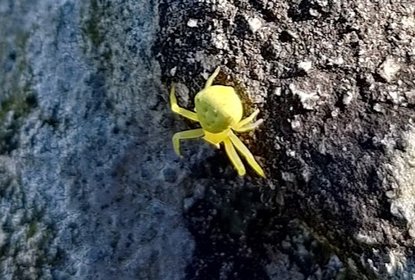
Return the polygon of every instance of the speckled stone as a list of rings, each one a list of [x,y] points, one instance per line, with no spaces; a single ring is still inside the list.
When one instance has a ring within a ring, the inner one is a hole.
[[[158,64],[150,54],[156,37],[158,22],[157,6],[155,2],[113,1],[104,5],[101,1],[7,1],[0,1],[0,143],[0,201],[1,209],[0,252],[0,279],[182,279],[192,255],[193,241],[183,221],[181,210],[184,190],[179,187],[189,171],[181,166],[172,155],[170,138],[174,128],[165,125],[165,120],[172,117],[165,102],[160,103],[160,99],[166,92],[161,84]]]

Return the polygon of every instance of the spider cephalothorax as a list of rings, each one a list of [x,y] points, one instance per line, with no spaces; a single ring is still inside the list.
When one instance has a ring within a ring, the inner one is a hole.
[[[262,119],[256,122],[252,122],[258,114],[260,110],[257,110],[245,119],[242,119],[243,115],[243,107],[240,99],[232,86],[212,85],[213,81],[220,71],[220,66],[214,72],[208,79],[203,90],[197,93],[195,97],[195,112],[179,107],[176,100],[174,86],[172,86],[170,94],[170,101],[172,111],[189,119],[200,123],[201,128],[174,133],[173,140],[174,151],[180,156],[180,140],[184,139],[197,138],[203,137],[203,139],[219,148],[220,143],[224,144],[226,152],[232,163],[241,177],[247,172],[236,150],[244,157],[249,164],[260,176],[265,177],[264,172],[254,158],[252,154],[239,138],[235,135],[233,131],[240,132],[244,132],[252,130],[262,123]]]

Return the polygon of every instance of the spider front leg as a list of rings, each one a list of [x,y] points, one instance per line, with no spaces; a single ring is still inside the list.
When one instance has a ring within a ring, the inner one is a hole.
[[[205,89],[211,86],[214,80],[219,73],[220,71],[220,67],[218,66],[215,70],[213,74],[210,76],[206,82],[205,87]]]
[[[254,123],[250,123],[241,127],[234,129],[235,131],[240,132],[245,132],[253,130],[263,123],[263,119],[259,119],[261,120],[258,120]]]
[[[257,109],[249,116],[238,123],[235,128],[233,128],[235,131],[240,132],[244,132],[252,130],[259,126],[264,121],[261,119],[259,120],[254,123],[251,123],[256,117],[259,113],[259,110]]]
[[[238,123],[238,127],[241,127],[251,122],[252,122],[252,120],[256,118],[256,117],[259,113],[260,112],[259,109],[256,109],[253,113],[244,119],[242,120]]]
[[[194,121],[198,122],[197,114],[193,112],[183,108],[179,107],[177,103],[177,99],[175,95],[175,88],[174,83],[171,88],[170,94],[170,98],[171,110],[175,113],[176,113],[184,117]]]
[[[237,136],[231,132],[230,131],[229,136],[229,137],[231,141],[236,148],[246,160],[249,164],[256,172],[260,176],[265,178],[265,174],[263,170],[257,162],[252,154],[249,150]]]
[[[203,136],[204,136],[204,132],[202,128],[198,128],[200,129],[196,129],[178,132],[174,134],[172,139],[174,150],[175,151],[177,155],[181,157],[180,152],[180,140],[186,139],[199,138]]]

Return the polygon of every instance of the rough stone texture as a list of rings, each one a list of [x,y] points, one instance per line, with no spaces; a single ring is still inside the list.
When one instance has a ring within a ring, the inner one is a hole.
[[[259,107],[265,120],[263,128],[246,137],[245,141],[267,170],[268,179],[263,181],[251,176],[239,181],[229,166],[218,164],[225,156],[220,152],[205,160],[217,162],[199,175],[199,180],[208,186],[204,199],[195,203],[188,212],[191,228],[196,240],[196,249],[190,276],[209,275],[223,279],[245,278],[258,279],[415,279],[414,238],[414,109],[413,94],[415,86],[415,6],[413,1],[352,1],[310,0],[294,1],[260,0],[214,1],[162,0],[160,8],[161,35],[156,50],[165,81],[175,80],[188,85],[189,93],[182,94],[184,107],[192,108],[192,99],[215,66],[223,65],[218,82],[236,86],[246,102],[246,108]],[[190,28],[184,24],[190,18],[197,20],[198,28]]]
[[[392,1],[276,0],[173,0],[147,1],[1,0],[0,5],[0,279],[415,279],[415,122],[415,3],[411,0]],[[247,114],[257,107],[265,121],[261,129],[241,136],[267,172],[267,179],[259,179],[252,172],[239,179],[223,152],[198,141],[183,142],[183,159],[176,158],[169,140],[174,132],[198,126],[173,115],[168,109],[167,86],[175,80],[180,104],[192,109],[194,96],[217,65],[223,66],[216,82],[235,86],[243,99]]]
[[[1,208],[0,253],[0,279],[182,279],[194,245],[182,217],[182,199],[187,190],[177,184],[190,173],[181,167],[170,146],[172,123],[160,82],[160,70],[150,53],[155,38],[158,24],[157,7],[154,2],[130,1],[24,1],[0,0],[0,154],[0,204]]]

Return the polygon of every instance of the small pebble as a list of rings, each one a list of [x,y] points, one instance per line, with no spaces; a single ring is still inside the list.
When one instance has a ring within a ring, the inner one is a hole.
[[[294,120],[291,122],[291,126],[294,131],[298,131],[301,126],[301,125],[300,121],[296,120]]]
[[[384,111],[383,110],[382,106],[378,103],[376,103],[375,105],[374,103],[373,110],[380,113]]]
[[[296,152],[293,150],[288,150],[286,153],[287,155],[294,158],[296,156]]]
[[[187,26],[193,28],[197,27],[198,23],[198,20],[196,19],[189,19],[188,23],[187,21]]]
[[[281,96],[282,89],[280,88],[282,87],[276,87],[273,92],[276,96]]]
[[[313,110],[316,106],[319,99],[319,97],[316,92],[308,92],[298,89],[293,83],[289,85],[289,88],[293,94],[298,96],[300,98],[300,102],[301,102],[304,109],[309,110]]]
[[[402,100],[401,101],[402,97],[397,93],[399,92],[393,91],[389,91],[388,94],[390,98],[389,99],[395,104],[400,104]]]
[[[378,74],[387,82],[389,82],[393,81],[394,78],[400,69],[400,65],[391,57],[387,57],[383,63],[380,66],[378,70]]]
[[[335,65],[340,65],[344,64],[344,60],[343,57],[342,58],[341,56],[336,58],[331,62]]]
[[[174,68],[170,69],[170,74],[171,76],[175,76],[175,75],[177,71],[177,67],[172,67]]]
[[[342,103],[346,106],[350,104],[353,98],[353,94],[350,92],[348,92],[344,94],[342,99]]]
[[[291,120],[291,128],[295,131],[299,131],[299,130],[301,127],[301,121],[299,120],[299,116],[297,115],[295,115],[293,120]]]
[[[301,70],[302,70],[307,73],[311,70],[312,66],[312,62],[310,61],[305,61],[298,63],[297,67]]]
[[[248,21],[249,26],[252,32],[254,33],[262,27],[262,23],[260,19],[253,17],[255,18],[249,18]]]
[[[391,190],[389,190],[385,192],[386,197],[390,199],[394,198],[396,195],[395,191]]]
[[[309,10],[309,14],[314,17],[318,17],[320,14],[317,10],[310,8]]]

